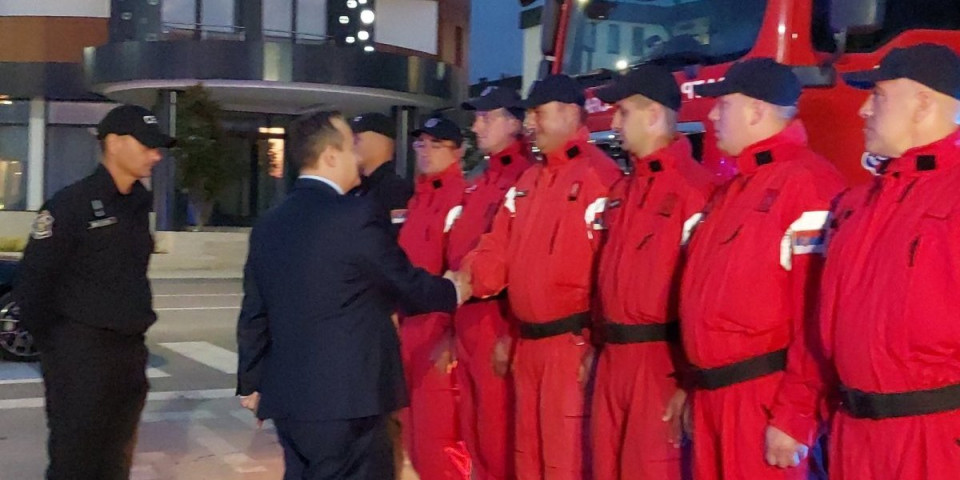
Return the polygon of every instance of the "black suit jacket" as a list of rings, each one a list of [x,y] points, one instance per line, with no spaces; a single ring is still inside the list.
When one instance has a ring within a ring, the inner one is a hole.
[[[303,421],[359,418],[387,413],[408,405],[397,334],[389,317],[397,305],[420,312],[455,310],[457,301],[453,283],[413,267],[394,239],[384,219],[370,200],[337,194],[333,188],[317,180],[299,179],[284,202],[261,219],[251,232],[249,253],[244,274],[244,298],[237,331],[239,351],[238,394],[247,395],[258,390],[261,394],[259,418],[286,418]]]

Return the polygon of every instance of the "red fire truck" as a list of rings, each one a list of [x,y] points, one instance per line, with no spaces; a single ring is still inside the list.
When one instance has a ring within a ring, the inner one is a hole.
[[[794,68],[805,88],[798,107],[809,134],[812,147],[832,160],[851,182],[862,182],[870,176],[864,165],[877,161],[863,152],[862,123],[856,113],[867,95],[844,84],[840,73],[873,67],[892,48],[927,42],[942,43],[960,51],[960,0],[544,0],[541,72],[565,73],[578,77],[587,89],[590,128],[597,143],[610,143],[615,137],[610,130],[613,108],[592,96],[589,92],[617,72],[644,62],[658,62],[674,69],[685,101],[680,114],[681,130],[691,136],[704,163],[720,175],[732,175],[732,162],[716,149],[711,125],[707,118],[713,100],[694,96],[693,86],[720,80],[732,62],[749,57],[771,57]]]

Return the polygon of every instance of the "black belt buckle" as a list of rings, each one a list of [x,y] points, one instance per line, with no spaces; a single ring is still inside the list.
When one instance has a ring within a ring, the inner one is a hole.
[[[589,312],[583,312],[553,321],[542,323],[521,322],[519,326],[520,337],[526,339],[542,339],[557,336],[568,333],[580,334],[582,330],[587,325],[589,318]]]
[[[630,325],[607,321],[604,328],[604,339],[605,343],[616,344],[624,344],[658,342],[677,342],[679,339],[679,322],[673,321],[663,324],[652,324]]]
[[[697,389],[705,390],[715,390],[765,376],[786,369],[787,348],[746,359],[742,361],[719,367],[707,369],[695,369],[693,373]]]

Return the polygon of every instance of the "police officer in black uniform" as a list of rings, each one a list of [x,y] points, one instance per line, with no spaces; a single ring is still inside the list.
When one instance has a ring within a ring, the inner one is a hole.
[[[38,213],[20,268],[15,294],[21,306],[21,319],[40,347],[49,431],[47,480],[109,480],[129,478],[137,427],[148,389],[145,373],[148,355],[144,340],[145,331],[156,321],[147,269],[153,246],[148,215],[152,207],[152,195],[140,182],[162,158],[161,149],[171,147],[175,140],[163,133],[151,111],[135,106],[119,106],[108,113],[97,128],[103,160],[92,175],[58,192]]]
[[[361,185],[349,192],[358,196],[368,196],[378,202],[384,214],[389,215],[393,228],[393,234],[397,235],[406,211],[407,204],[413,193],[412,183],[397,174],[394,160],[396,131],[394,121],[385,115],[377,113],[366,113],[354,118],[350,123],[355,135],[355,148],[360,158],[361,175]]]

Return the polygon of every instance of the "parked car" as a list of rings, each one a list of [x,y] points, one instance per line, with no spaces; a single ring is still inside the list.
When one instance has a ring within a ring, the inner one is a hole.
[[[0,360],[18,362],[30,362],[39,360],[39,353],[34,344],[32,336],[19,324],[19,309],[11,294],[12,286],[18,263],[17,259],[13,258],[0,257]]]

